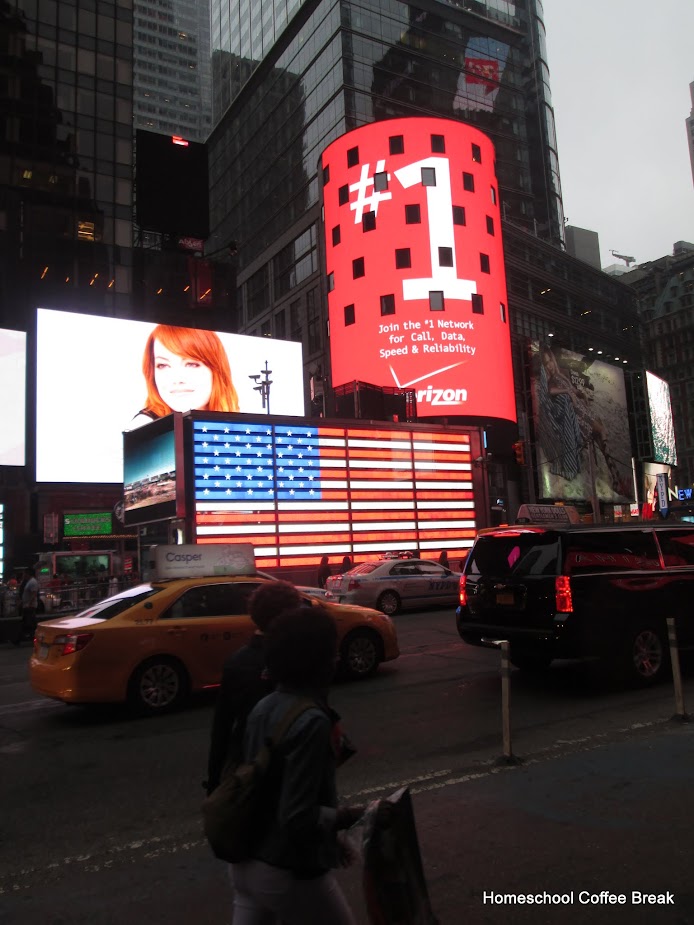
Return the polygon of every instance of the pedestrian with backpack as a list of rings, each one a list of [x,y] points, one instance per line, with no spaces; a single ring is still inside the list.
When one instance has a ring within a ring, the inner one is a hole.
[[[270,743],[269,757],[259,785],[248,857],[231,865],[234,890],[234,925],[356,925],[333,871],[340,862],[338,831],[352,825],[363,813],[364,807],[338,807],[336,787],[336,760],[332,717],[327,706],[327,692],[338,659],[337,631],[333,620],[321,607],[296,609],[277,616],[266,634],[265,657],[268,673],[278,688],[259,702],[248,716],[243,743],[243,762],[250,763]]]
[[[241,759],[243,738],[247,717],[257,702],[272,691],[275,685],[265,674],[265,634],[279,613],[299,607],[302,600],[297,588],[289,582],[279,580],[263,583],[251,596],[249,604],[250,615],[257,629],[248,644],[230,656],[223,665],[221,681],[213,716],[208,761],[208,777],[205,785],[208,796],[219,784],[223,769],[227,762],[238,764]]]

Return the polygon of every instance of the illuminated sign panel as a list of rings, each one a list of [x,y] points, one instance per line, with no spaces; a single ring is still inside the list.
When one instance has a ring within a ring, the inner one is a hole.
[[[176,486],[176,461],[173,416],[124,434],[124,507],[126,514],[126,523],[133,524],[175,514]]]
[[[86,512],[84,513],[69,513],[63,515],[63,536],[68,537],[83,536],[108,535],[113,533],[112,520],[112,512]]]
[[[37,383],[36,480],[40,482],[123,482],[123,433],[171,412],[195,409],[263,413],[263,399],[257,385],[263,383],[265,364],[272,373],[269,400],[273,413],[302,416],[304,412],[302,344],[280,340],[182,328],[167,328],[144,322],[40,309],[37,314]]]
[[[381,121],[352,131],[333,142],[322,155],[325,244],[333,387],[360,379],[380,386],[415,388],[419,417],[462,415],[516,420],[505,277],[493,145],[487,136],[468,125],[446,119],[414,118]]]
[[[655,462],[671,465],[677,465],[677,457],[674,424],[672,415],[669,386],[667,382],[646,370],[646,381],[651,429],[651,437],[653,449],[653,458]]]
[[[191,421],[187,479],[193,481],[195,533],[197,543],[252,542],[259,567],[317,564],[322,554],[341,556],[348,554],[354,559],[373,558],[386,551],[418,551],[427,558],[445,548],[452,559],[466,554],[476,534],[475,499],[473,488],[471,439],[480,439],[463,430],[429,431],[390,427],[314,426],[309,422],[266,423],[261,419],[245,421],[216,419]]]
[[[26,383],[26,334],[22,332],[2,329],[0,333],[0,393],[3,397],[2,426],[0,430],[0,465],[24,466],[25,462],[25,405]]]
[[[531,382],[536,434],[536,446],[540,497],[567,500],[591,499],[589,452],[593,454],[595,486],[598,499],[608,502],[621,502],[633,499],[633,486],[631,470],[631,448],[623,370],[614,366],[571,351],[536,342],[530,344]]]

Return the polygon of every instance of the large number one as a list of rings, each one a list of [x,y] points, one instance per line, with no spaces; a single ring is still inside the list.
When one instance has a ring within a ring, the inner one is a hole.
[[[435,168],[436,186],[426,185],[429,237],[432,273],[430,278],[412,278],[403,280],[403,296],[405,300],[429,299],[430,291],[443,291],[444,299],[471,300],[471,295],[477,291],[476,282],[472,280],[458,279],[457,272],[449,162],[447,158],[430,157],[408,165],[395,171],[395,176],[405,189],[422,182],[422,168]],[[450,248],[453,256],[453,267],[439,265],[439,247]]]

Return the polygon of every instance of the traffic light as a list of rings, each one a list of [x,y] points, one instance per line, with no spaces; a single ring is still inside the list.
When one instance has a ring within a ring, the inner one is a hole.
[[[512,447],[516,461],[518,465],[525,465],[525,446],[524,441],[517,441]]]

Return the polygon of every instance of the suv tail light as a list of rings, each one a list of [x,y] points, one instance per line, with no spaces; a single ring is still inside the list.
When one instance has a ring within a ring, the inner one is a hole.
[[[53,645],[62,646],[62,650],[60,654],[64,656],[81,651],[90,642],[93,637],[94,633],[80,633],[78,634],[70,634],[58,636],[53,640]]]
[[[347,588],[348,592],[362,587],[360,581],[356,579],[350,579]]]
[[[555,608],[558,613],[571,613],[573,609],[571,586],[569,576],[563,575],[555,577]]]
[[[459,582],[459,602],[461,606],[466,606],[467,602],[466,579],[466,575],[461,575]]]

